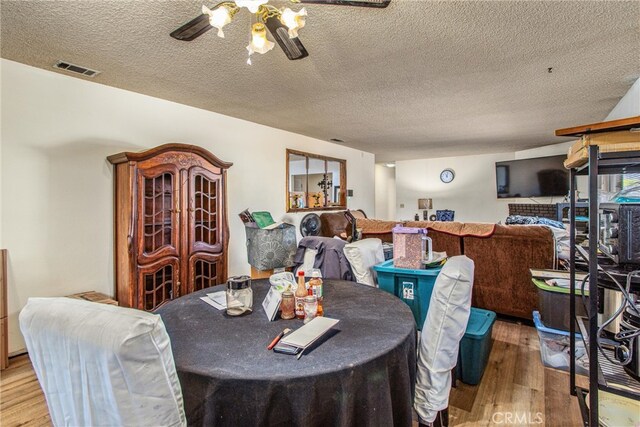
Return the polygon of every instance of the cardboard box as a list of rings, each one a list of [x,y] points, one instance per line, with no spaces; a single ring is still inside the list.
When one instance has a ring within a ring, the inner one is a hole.
[[[67,296],[68,298],[79,299],[88,301],[93,302],[114,305],[119,305],[117,301],[106,295],[98,292],[92,291],[87,291],[85,292],[79,293]]]
[[[276,273],[287,271],[292,272],[293,268],[289,267],[290,268],[283,268],[264,270],[263,271],[259,270],[252,266],[251,267],[251,279],[257,280],[258,279],[266,279],[270,278],[270,276]]]
[[[589,156],[588,147],[592,145],[599,145],[599,151],[605,153],[629,151],[635,151],[640,150],[640,132],[622,131],[610,132],[583,135],[581,139],[575,142],[569,149],[567,158],[564,162],[565,168],[569,169],[582,166],[587,163]]]

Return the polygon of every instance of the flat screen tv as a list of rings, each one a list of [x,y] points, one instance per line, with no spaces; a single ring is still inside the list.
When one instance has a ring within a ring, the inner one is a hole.
[[[520,198],[566,196],[569,192],[569,185],[570,175],[568,170],[564,168],[563,163],[566,156],[562,155],[553,156],[519,160],[496,162],[496,185],[498,198]]]

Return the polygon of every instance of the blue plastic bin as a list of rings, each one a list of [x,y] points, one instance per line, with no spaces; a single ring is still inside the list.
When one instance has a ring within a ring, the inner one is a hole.
[[[397,268],[393,266],[394,259],[391,259],[373,267],[377,273],[377,277],[379,288],[396,296],[405,302],[412,310],[418,330],[421,330],[425,320],[436,278],[441,271],[441,267],[435,268],[417,270],[413,269]]]
[[[491,311],[472,307],[471,310],[469,320],[465,334],[461,340],[457,373],[459,379],[466,384],[476,385],[480,382],[488,361],[492,346],[492,328],[496,318],[496,313]]]
[[[533,320],[539,336],[541,360],[546,367],[569,371],[570,361],[570,332],[552,328],[545,326],[541,320],[539,311],[533,311]],[[588,375],[588,357],[580,334],[576,334],[575,350],[576,372],[583,375]]]

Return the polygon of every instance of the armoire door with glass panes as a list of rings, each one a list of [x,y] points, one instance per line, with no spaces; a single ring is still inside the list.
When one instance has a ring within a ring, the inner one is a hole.
[[[223,251],[222,209],[223,197],[221,176],[201,167],[194,167],[189,170],[189,197],[188,202],[189,220],[189,241],[190,253],[199,252],[219,253]]]
[[[179,263],[178,258],[171,257],[155,263],[138,267],[138,308],[142,310],[152,311],[169,301],[180,296]]]
[[[178,169],[173,165],[168,164],[147,168],[138,169],[138,202],[137,206],[138,224],[138,262],[143,263],[152,262],[167,256],[179,256],[180,187]]]
[[[197,291],[221,284],[225,281],[226,274],[223,270],[224,267],[221,255],[214,255],[201,253],[191,257],[189,261],[189,273],[188,286],[186,292],[189,293]]]

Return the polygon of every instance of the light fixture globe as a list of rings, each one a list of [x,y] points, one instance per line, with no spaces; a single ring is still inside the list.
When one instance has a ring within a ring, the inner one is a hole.
[[[258,22],[252,25],[252,39],[250,44],[246,47],[249,52],[249,56],[255,52],[263,54],[269,51],[275,47],[275,43],[268,40],[266,36],[266,26],[262,23]]]
[[[223,27],[231,22],[232,18],[232,14],[228,8],[224,5],[221,5],[212,10],[207,7],[203,5],[202,8],[202,13],[209,16],[209,22],[211,26],[218,29],[217,35],[222,38],[224,38],[224,33],[222,29]]]
[[[302,8],[300,11],[296,12],[289,8],[285,8],[281,13],[280,20],[288,29],[288,33],[290,38],[294,38],[298,37],[298,30],[305,26],[305,17],[307,16],[307,12],[305,8]]]
[[[245,7],[252,13],[256,13],[260,7],[262,5],[268,3],[268,0],[235,0],[236,5],[239,7]]]

